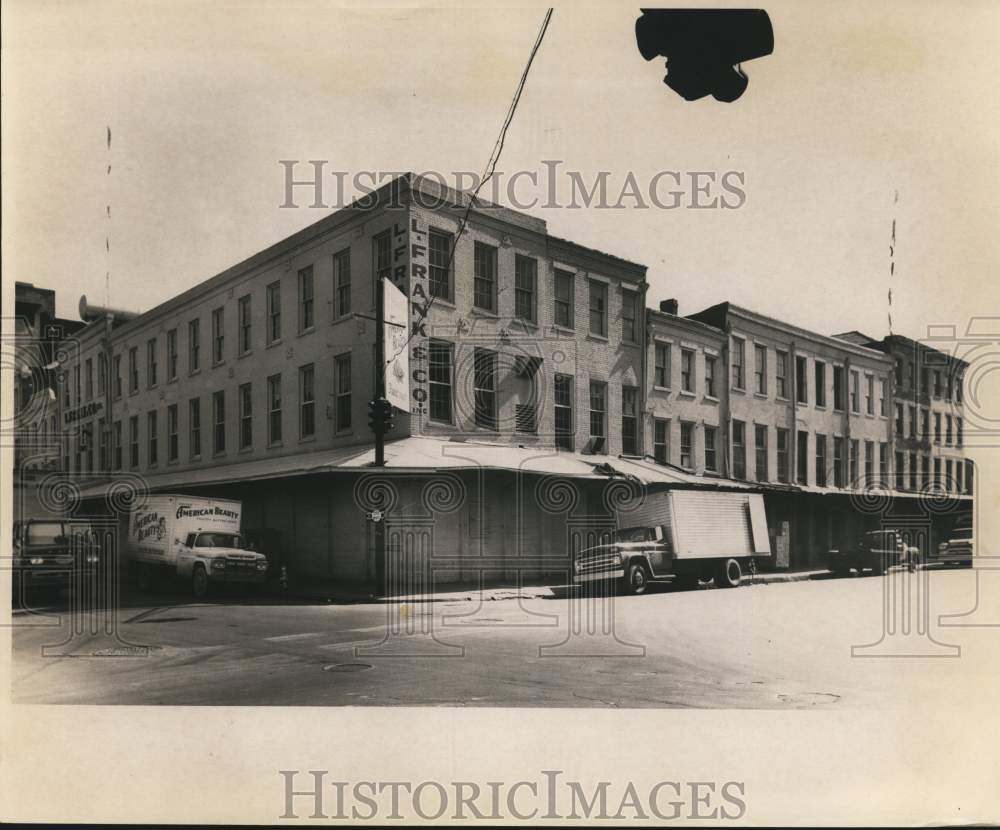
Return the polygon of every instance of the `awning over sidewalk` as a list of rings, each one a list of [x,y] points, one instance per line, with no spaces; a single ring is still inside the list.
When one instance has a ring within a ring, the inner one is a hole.
[[[419,436],[412,436],[388,443],[385,447],[386,469],[415,473],[467,469],[501,470],[599,480],[620,476],[633,478],[645,484],[679,485],[706,488],[754,489],[746,483],[695,475],[648,461],[595,455],[585,455],[546,448],[534,448],[467,441],[455,441]],[[220,485],[323,473],[356,472],[373,467],[375,450],[369,444],[323,451],[199,468],[191,468],[145,476],[146,485],[151,492],[166,492],[183,487]],[[83,498],[102,497],[115,479],[84,485],[81,489]]]

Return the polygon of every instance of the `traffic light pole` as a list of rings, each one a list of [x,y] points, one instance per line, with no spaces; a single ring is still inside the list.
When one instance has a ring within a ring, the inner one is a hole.
[[[384,314],[384,274],[380,273],[377,279],[376,290],[376,354],[375,393],[376,407],[381,406],[381,401],[385,399],[385,337]],[[376,594],[382,596],[387,594],[386,576],[385,517],[384,511],[379,519],[374,522]],[[380,418],[375,418],[374,428],[375,456],[374,467],[385,467],[385,452],[384,443],[385,422]]]

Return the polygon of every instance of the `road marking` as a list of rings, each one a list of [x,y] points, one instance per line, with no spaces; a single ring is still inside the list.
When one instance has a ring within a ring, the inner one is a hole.
[[[324,632],[310,632],[306,633],[302,633],[274,636],[262,638],[267,641],[287,641],[305,639],[322,636]]]

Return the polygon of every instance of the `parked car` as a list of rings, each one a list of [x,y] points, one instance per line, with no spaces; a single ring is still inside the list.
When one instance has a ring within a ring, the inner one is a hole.
[[[15,600],[20,600],[25,593],[37,589],[59,589],[71,587],[74,578],[83,581],[96,578],[100,571],[103,559],[97,536],[91,527],[84,522],[59,519],[29,519],[13,524],[13,584]]]
[[[975,541],[971,519],[959,524],[954,528],[947,541],[941,543],[936,551],[931,551],[931,561],[952,564],[964,567],[971,567],[973,557],[975,553]]]
[[[846,546],[828,551],[826,565],[835,575],[848,576],[854,568],[859,574],[868,569],[876,575],[882,575],[892,566],[917,562],[920,550],[913,546],[907,546],[902,536],[897,530],[883,530],[868,531],[860,538],[855,546]]]

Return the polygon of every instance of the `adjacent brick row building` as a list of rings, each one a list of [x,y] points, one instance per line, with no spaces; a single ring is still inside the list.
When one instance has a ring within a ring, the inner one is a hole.
[[[374,289],[380,274],[391,280],[410,301],[409,411],[397,413],[387,452],[393,515],[407,519],[398,550],[440,558],[437,578],[559,569],[569,549],[600,532],[608,510],[607,487],[627,469],[649,486],[756,486],[769,494],[776,558],[780,566],[809,563],[843,532],[865,524],[850,500],[876,482],[893,491],[917,492],[936,483],[964,504],[971,490],[971,464],[962,456],[962,362],[950,358],[931,368],[928,352],[898,335],[879,342],[855,332],[831,338],[725,303],[682,317],[675,299],[648,309],[646,267],[551,235],[541,219],[485,203],[466,212],[467,197],[408,175],[135,318],[80,303],[86,325],[64,344],[58,397],[62,468],[84,487],[85,504],[93,504],[116,478],[139,475],[152,490],[234,495],[244,499],[248,527],[300,572],[326,578],[367,579],[372,575],[370,532],[364,516],[371,438],[365,411],[374,391]],[[572,482],[572,495],[558,495],[558,481]]]

